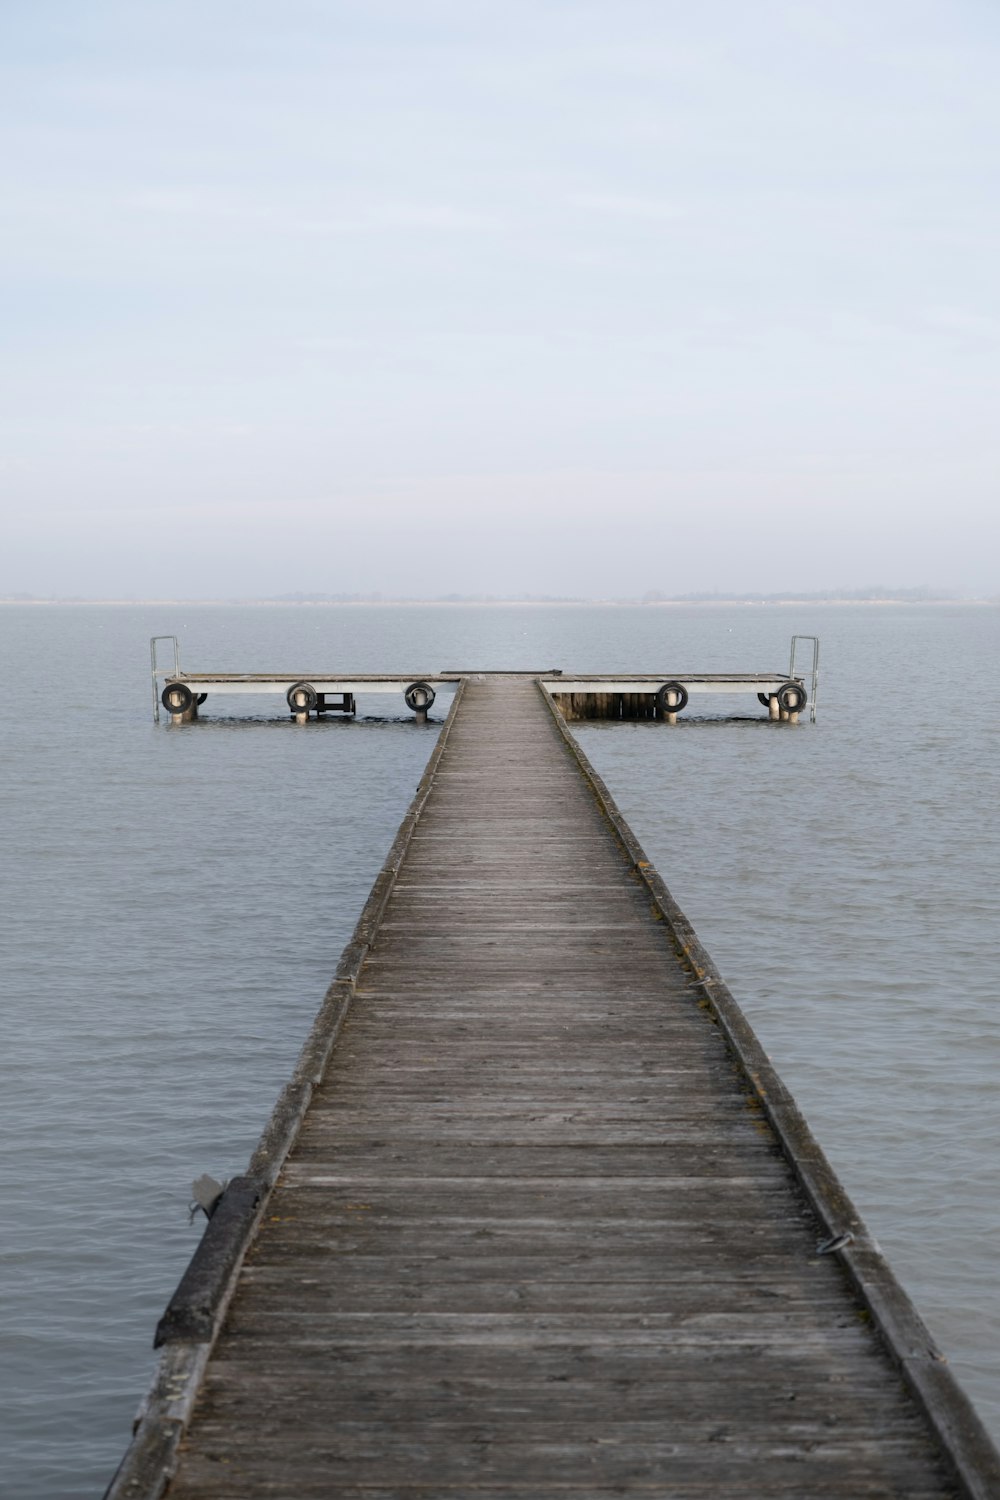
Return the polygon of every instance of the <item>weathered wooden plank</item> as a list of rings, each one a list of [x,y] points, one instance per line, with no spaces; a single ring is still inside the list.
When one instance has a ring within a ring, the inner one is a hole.
[[[633,1262],[631,1274],[611,1257],[582,1265],[576,1278],[567,1278],[568,1267],[550,1260],[548,1276],[541,1274],[541,1263],[509,1265],[502,1275],[503,1262],[495,1258],[491,1276],[482,1262],[463,1264],[457,1277],[450,1274],[450,1264],[428,1257],[416,1262],[413,1257],[351,1257],[351,1267],[338,1266],[337,1278],[330,1278],[323,1256],[315,1255],[307,1265],[277,1261],[261,1268],[251,1263],[243,1273],[247,1306],[255,1306],[255,1294],[270,1300],[294,1297],[300,1306],[320,1310],[345,1310],[362,1302],[372,1312],[435,1310],[440,1312],[473,1313],[495,1310],[570,1312],[655,1312],[674,1306],[687,1283],[678,1270],[658,1276]],[[761,1290],[754,1280],[735,1276],[727,1282],[717,1275],[711,1283],[711,1302],[717,1313],[758,1319],[762,1311],[773,1317],[777,1301],[792,1317],[812,1325],[842,1308],[842,1288],[831,1289],[825,1296],[803,1282]]]
[[[645,1145],[606,1145],[603,1141],[543,1146],[527,1142],[517,1145],[496,1137],[473,1144],[466,1138],[456,1143],[410,1136],[405,1140],[379,1138],[372,1132],[351,1143],[334,1127],[321,1128],[312,1120],[297,1142],[295,1162],[287,1170],[305,1173],[313,1163],[321,1163],[320,1171],[341,1173],[348,1180],[364,1179],[382,1181],[401,1176],[410,1182],[450,1176],[462,1180],[474,1178],[489,1165],[491,1174],[478,1180],[491,1182],[500,1179],[577,1181],[589,1180],[596,1185],[679,1181],[698,1182],[721,1177],[732,1172],[734,1137],[714,1140],[701,1135],[698,1153],[699,1175],[696,1179],[666,1179],[662,1168],[666,1137]],[[787,1187],[787,1170],[776,1150],[771,1158],[754,1153],[744,1168],[745,1178],[777,1182],[783,1190]]]
[[[510,1122],[520,1119],[515,1111],[493,1116],[482,1113],[470,1118],[450,1115],[410,1124],[398,1109],[394,1118],[352,1109],[342,1100],[342,1107],[314,1113],[297,1142],[297,1159],[306,1160],[317,1153],[330,1162],[378,1162],[405,1149],[408,1161],[420,1162],[424,1156],[438,1160],[450,1150],[475,1151],[484,1148],[507,1155],[524,1151],[534,1153],[540,1161],[547,1160],[547,1151],[558,1152],[565,1174],[602,1164],[613,1171],[615,1162],[623,1162],[633,1171],[648,1170],[662,1172],[662,1151],[686,1147],[708,1160],[743,1142],[747,1124],[738,1118],[729,1122],[708,1117],[696,1122],[674,1118],[657,1128],[622,1120],[616,1123],[617,1140],[611,1144],[593,1125],[557,1117],[536,1116],[512,1136]]]
[[[393,1488],[404,1474],[411,1483],[429,1486],[432,1494],[452,1486],[465,1493],[478,1487],[517,1486],[516,1494],[536,1496],[555,1472],[565,1488],[594,1484],[595,1472],[608,1487],[680,1497],[711,1468],[715,1480],[700,1491],[713,1496],[805,1496],[896,1497],[908,1500],[919,1490],[940,1496],[946,1489],[927,1490],[924,1463],[914,1459],[912,1438],[898,1445],[890,1438],[858,1446],[790,1437],[779,1445],[739,1443],[720,1434],[711,1444],[669,1442],[650,1425],[633,1444],[618,1441],[613,1430],[606,1435],[592,1426],[537,1442],[517,1441],[506,1430],[497,1437],[481,1430],[468,1433],[460,1444],[450,1429],[407,1434],[343,1431],[332,1407],[305,1441],[292,1431],[267,1432],[254,1453],[234,1447],[227,1457],[227,1480],[243,1498],[256,1491],[261,1481],[289,1497],[306,1494],[339,1495],[343,1484]],[[189,1493],[218,1497],[218,1461],[202,1460]],[[206,1425],[206,1447],[226,1431]]]
[[[524,1488],[490,1484],[488,1489],[462,1481],[454,1485],[438,1481],[393,1484],[391,1488],[331,1480],[329,1473],[319,1474],[313,1480],[303,1475],[293,1491],[280,1475],[271,1484],[265,1475],[255,1483],[255,1492],[274,1500],[312,1500],[316,1497],[336,1496],[336,1500],[419,1500],[428,1500],[429,1496],[451,1496],[488,1495],[490,1500],[524,1500]],[[563,1500],[570,1494],[573,1500],[620,1500],[625,1491],[620,1483],[608,1488],[595,1488],[590,1482],[549,1483],[541,1479],[533,1485],[531,1493],[539,1500]],[[682,1488],[672,1487],[669,1492],[674,1500],[722,1500],[729,1496],[744,1500],[748,1491],[739,1484],[687,1481]],[[209,1466],[202,1477],[206,1488],[192,1488],[189,1493],[210,1500],[244,1500],[246,1491],[240,1478],[232,1481],[237,1487],[232,1489],[227,1476],[219,1476]],[[851,1493],[859,1500],[884,1500],[895,1494],[904,1500],[903,1491],[887,1489],[882,1478],[860,1477]],[[801,1497],[801,1476],[791,1476],[786,1486],[769,1480],[769,1496]],[[919,1483],[906,1489],[905,1500],[933,1500],[942,1493],[936,1483],[929,1487]],[[819,1496],[842,1492],[811,1490],[810,1495]]]
[[[671,1294],[673,1308],[684,1286],[698,1291],[698,1306],[742,1309],[755,1304],[769,1308],[777,1301],[843,1307],[843,1284],[839,1276],[828,1282],[790,1268],[783,1245],[770,1252],[763,1249],[728,1266],[672,1262],[665,1256],[653,1266],[640,1248],[577,1251],[573,1254],[503,1254],[487,1244],[476,1257],[397,1252],[383,1243],[339,1260],[335,1279],[330,1276],[328,1254],[321,1244],[311,1244],[293,1261],[278,1254],[263,1260],[250,1256],[243,1270],[247,1286],[299,1278],[323,1287],[328,1295],[349,1297],[368,1288],[373,1300],[365,1305],[382,1305],[384,1287],[403,1297],[413,1288],[450,1296],[478,1295],[479,1288],[527,1289],[538,1287],[601,1288],[601,1295],[613,1301],[628,1287],[635,1296],[641,1287],[649,1297]]]
[[[790,1397],[797,1412],[811,1404],[855,1411],[862,1439],[871,1430],[863,1415],[868,1406],[879,1423],[894,1426],[919,1421],[911,1404],[904,1402],[901,1381],[886,1381],[879,1359],[864,1360],[858,1345],[844,1345],[826,1360],[816,1360],[814,1346],[752,1344],[656,1343],[595,1347],[583,1340],[537,1344],[529,1364],[520,1347],[511,1343],[426,1342],[397,1347],[389,1340],[343,1345],[320,1339],[301,1339],[275,1348],[273,1362],[268,1356],[274,1340],[246,1335],[232,1340],[211,1362],[206,1380],[216,1414],[231,1400],[243,1401],[256,1380],[268,1395],[273,1384],[321,1385],[329,1401],[350,1400],[365,1393],[388,1404],[440,1389],[460,1394],[479,1391],[487,1403],[522,1392],[538,1415],[545,1415],[546,1386],[556,1399],[576,1390],[581,1414],[603,1403],[602,1422],[608,1425],[627,1416],[637,1391],[658,1392],[669,1405],[703,1397],[702,1412],[726,1416],[752,1438],[759,1419],[786,1421]],[[738,1407],[719,1401],[728,1379],[746,1391]],[[302,1402],[302,1420],[309,1420],[309,1405]]]
[[[487,1488],[463,1480],[453,1485],[439,1480],[392,1483],[391,1488],[333,1480],[327,1471],[314,1476],[300,1475],[293,1490],[280,1474],[271,1481],[267,1475],[255,1476],[254,1493],[276,1500],[326,1500],[333,1495],[338,1500],[427,1500],[433,1496],[453,1496],[488,1495],[489,1500],[524,1500],[525,1490],[519,1483],[516,1487],[492,1484]],[[555,1482],[540,1479],[532,1485],[531,1494],[541,1500],[621,1500],[622,1493],[641,1492],[641,1485],[598,1487],[587,1481]],[[851,1493],[858,1500],[886,1500],[886,1496],[898,1496],[900,1500],[938,1500],[942,1492],[937,1484],[917,1481],[905,1490],[887,1488],[882,1477],[859,1476]],[[208,1500],[245,1500],[244,1480],[215,1472],[219,1465],[208,1465],[193,1475],[187,1493]],[[686,1480],[682,1488],[673,1485],[668,1492],[674,1500],[746,1500],[747,1491],[740,1481],[722,1480],[718,1481]],[[792,1474],[785,1485],[769,1478],[769,1496],[802,1499],[801,1476]],[[842,1495],[845,1490],[810,1489],[810,1497]]]
[[[514,1379],[492,1383],[488,1375],[415,1384],[405,1389],[387,1386],[379,1392],[378,1419],[389,1427],[419,1430],[434,1422],[482,1421],[484,1405],[491,1419],[512,1418],[524,1428],[533,1425],[569,1432],[598,1412],[606,1379],[596,1369],[589,1378],[578,1373],[524,1384]],[[852,1424],[863,1404],[881,1404],[879,1383],[859,1381],[848,1390],[837,1377],[804,1385],[793,1370],[784,1384],[784,1405],[779,1409],[769,1393],[759,1390],[747,1395],[757,1442],[779,1442],[813,1433],[829,1438],[832,1430]],[[623,1376],[622,1422],[657,1421],[663,1436],[675,1430],[690,1444],[720,1430],[720,1415],[714,1409],[718,1394],[718,1373],[702,1368],[695,1379],[689,1363],[682,1373],[660,1378],[654,1370]],[[218,1361],[208,1383],[221,1392],[231,1383],[233,1408],[237,1411],[250,1410],[260,1384],[268,1391],[270,1420],[294,1422],[298,1411],[309,1403],[311,1372],[268,1371],[264,1376],[232,1361]],[[338,1399],[338,1417],[348,1421],[373,1420],[372,1388],[363,1386]],[[890,1422],[889,1432],[919,1435],[919,1419],[912,1413],[907,1419]]]

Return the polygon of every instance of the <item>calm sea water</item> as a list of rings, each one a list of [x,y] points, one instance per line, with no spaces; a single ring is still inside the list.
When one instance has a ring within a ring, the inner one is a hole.
[[[966,607],[546,608],[6,607],[0,609],[5,710],[0,721],[4,1027],[0,1085],[4,1185],[0,1419],[7,1425],[0,1493],[22,1500],[99,1496],[114,1469],[153,1366],[152,1329],[201,1232],[186,1219],[190,1180],[206,1169],[221,1178],[241,1170],[292,1062],[435,740],[385,699],[361,723],[296,726],[278,716],[279,699],[210,701],[201,724],[152,726],[146,640],[155,632],[177,632],[189,669],[426,671],[477,666],[664,672],[784,668],[791,631],[819,633],[824,656],[817,727],[710,722],[582,727],[579,738],[716,959],[898,1272],[995,1434],[1000,1432],[1000,1294],[995,1275],[1000,1192],[1000,1010],[996,1002],[999,887],[1000,610]]]

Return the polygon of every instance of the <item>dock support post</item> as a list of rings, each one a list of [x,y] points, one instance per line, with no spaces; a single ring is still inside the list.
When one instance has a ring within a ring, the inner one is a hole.
[[[768,701],[769,711],[769,716],[772,721],[778,721],[780,718],[780,709],[776,695],[771,694]]]

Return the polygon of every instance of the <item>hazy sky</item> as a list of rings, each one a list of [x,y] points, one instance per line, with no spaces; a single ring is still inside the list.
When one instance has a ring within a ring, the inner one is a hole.
[[[2,592],[200,596],[304,591],[634,593],[931,583],[998,594],[1000,431],[1000,9],[995,0],[482,0],[2,0],[0,7],[0,160]]]

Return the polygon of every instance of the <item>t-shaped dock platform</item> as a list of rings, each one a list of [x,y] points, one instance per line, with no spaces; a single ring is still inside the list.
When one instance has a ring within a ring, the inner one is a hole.
[[[229,1183],[157,1332],[163,1361],[110,1500],[459,1500],[608,1500],[629,1495],[649,1500],[870,1500],[1000,1496],[1000,1458],[720,977],[543,689],[530,679],[463,680],[420,786],[349,944],[294,1075],[271,1116],[246,1175]]]

